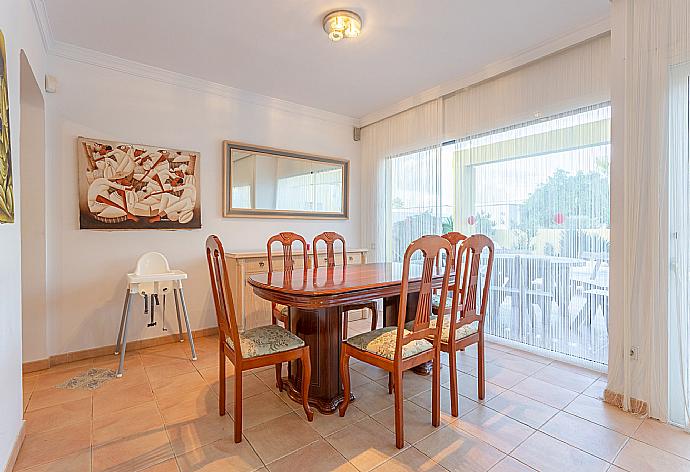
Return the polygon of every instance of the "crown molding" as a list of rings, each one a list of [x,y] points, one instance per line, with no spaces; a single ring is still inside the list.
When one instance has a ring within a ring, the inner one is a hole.
[[[47,53],[51,56],[79,62],[137,77],[144,78],[197,91],[272,109],[297,114],[314,119],[352,126],[356,125],[358,120],[352,117],[256,93],[156,67],[90,49],[55,40],[48,18],[44,0],[31,0],[34,12]]]
[[[490,64],[475,72],[446,82],[364,116],[360,118],[358,126],[363,127],[399,113],[419,105],[444,96],[523,66],[529,63],[606,33],[610,32],[610,18],[606,16],[586,26],[541,43],[536,46]]]

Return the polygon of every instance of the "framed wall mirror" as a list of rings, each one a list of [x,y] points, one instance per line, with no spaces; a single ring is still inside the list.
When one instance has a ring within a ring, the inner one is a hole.
[[[224,141],[224,217],[288,218],[345,219],[349,217],[349,161],[332,158],[229,141]]]

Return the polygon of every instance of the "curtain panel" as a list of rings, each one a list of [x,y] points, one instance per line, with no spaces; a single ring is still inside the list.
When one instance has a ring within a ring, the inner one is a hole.
[[[527,65],[514,71],[459,91],[445,97],[443,107],[443,128],[444,140],[454,140],[517,124],[608,101],[610,97],[609,63],[610,53],[610,36],[608,34],[585,42]]]
[[[673,248],[669,243],[669,200],[681,197],[686,192],[669,191],[678,175],[669,174],[669,149],[675,145],[669,139],[669,123],[677,120],[672,115],[671,71],[674,66],[690,59],[690,44],[688,40],[689,6],[687,0],[614,0],[612,21],[614,76],[613,122],[618,124],[618,139],[614,133],[613,160],[619,167],[612,172],[612,195],[617,195],[618,202],[612,201],[619,223],[612,225],[613,255],[618,261],[616,283],[611,288],[611,331],[608,385],[605,395],[607,400],[628,410],[649,415],[664,421],[669,419],[669,377],[687,375],[687,369],[680,373],[681,355],[687,357],[687,340],[684,353],[678,345],[668,349],[682,324],[687,329],[687,314],[669,312],[679,299],[668,299],[674,296],[670,260]],[[669,330],[669,321],[675,317],[681,325]],[[687,410],[687,378],[683,393]],[[681,278],[687,281],[688,276],[686,272]],[[687,102],[679,108],[687,110]]]
[[[425,153],[424,157],[416,156],[415,161],[427,168],[430,164],[440,169],[441,143],[450,140],[456,140],[545,117],[608,101],[610,97],[609,73],[610,35],[603,35],[544,58],[513,71],[419,106],[364,127],[361,134],[362,150],[362,240],[369,249],[371,261],[384,261],[392,256],[391,240],[394,223],[392,219],[392,175],[395,164],[390,160],[394,157],[419,151]],[[434,178],[432,172],[420,171],[422,175],[415,181],[421,184]],[[411,199],[422,201],[429,199],[419,190]]]

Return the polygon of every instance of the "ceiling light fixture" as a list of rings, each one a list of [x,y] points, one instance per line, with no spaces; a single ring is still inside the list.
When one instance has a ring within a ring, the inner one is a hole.
[[[361,33],[362,23],[361,17],[353,11],[347,10],[337,10],[329,13],[324,17],[323,24],[324,30],[332,41],[335,42],[345,38],[356,38]]]

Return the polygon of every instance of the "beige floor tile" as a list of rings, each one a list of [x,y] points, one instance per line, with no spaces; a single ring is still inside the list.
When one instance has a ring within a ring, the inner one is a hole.
[[[545,364],[510,354],[505,354],[495,361],[493,365],[506,368],[513,371],[526,375],[531,375],[545,367]]]
[[[255,369],[251,371],[254,375],[262,381],[269,389],[273,391],[277,391],[275,376],[275,371],[274,367],[270,367],[267,369]],[[282,372],[283,377],[288,377],[287,363],[283,363]]]
[[[149,385],[148,381],[137,385],[117,384],[107,389],[99,389],[94,392],[93,399],[93,403],[94,417],[98,417],[145,403],[153,401],[154,397],[152,390]]]
[[[545,404],[510,391],[505,392],[486,403],[487,406],[499,412],[534,428],[539,428],[558,412],[558,410]]]
[[[605,403],[601,400],[595,399],[582,394],[566,407],[564,411],[627,435],[632,435],[642,422],[643,420],[637,416]]]
[[[196,369],[190,360],[186,359],[171,359],[164,363],[145,367],[150,382],[153,388],[163,382],[168,382],[170,378],[188,373],[197,373]]]
[[[93,442],[94,446],[105,444],[112,441],[138,437],[142,433],[153,431],[164,431],[163,422],[155,402],[149,402],[134,407],[94,418],[93,423]]]
[[[538,371],[532,375],[533,377],[546,382],[570,390],[581,393],[594,383],[596,379],[588,376],[579,374],[570,370],[560,367],[550,365]]]
[[[504,345],[503,350],[508,349],[506,352],[519,357],[541,363],[546,365],[551,364],[553,360],[537,354],[516,348],[510,348]]]
[[[486,364],[485,369],[486,380],[503,388],[509,389],[527,378],[527,375],[511,370],[505,367],[494,364]],[[470,374],[476,377],[478,376],[477,370],[473,370]]]
[[[407,400],[403,402],[403,416],[404,434],[405,440],[411,444],[415,443],[437,430],[432,424],[432,416],[431,411]],[[391,432],[395,433],[395,407],[390,407],[372,416],[375,420],[383,425]],[[442,415],[441,420],[441,427],[449,422]]]
[[[446,422],[454,422],[457,418],[452,417],[451,413],[450,390],[442,386],[440,396],[441,418]],[[430,412],[432,408],[432,391],[427,391],[412,397],[408,400],[424,408]],[[469,412],[478,406],[478,403],[468,398],[458,394],[458,416],[461,416]]]
[[[520,462],[512,457],[508,456],[491,469],[491,472],[531,472],[535,470]]]
[[[328,442],[360,471],[367,471],[376,467],[400,452],[395,445],[395,434],[385,429],[382,425],[370,418],[365,419],[351,425],[325,438]]]
[[[431,375],[425,376],[416,374],[411,371],[406,371],[403,375],[403,394],[404,398],[408,398],[431,389]],[[387,392],[388,384],[388,377],[377,381],[378,384],[385,387]],[[356,389],[353,386],[353,391]]]
[[[47,389],[37,390],[32,393],[27,407],[27,411],[31,411],[39,409],[53,406],[68,402],[84,399],[90,399],[92,395],[91,390],[79,389],[71,389],[51,388]]]
[[[293,411],[286,403],[277,396],[271,392],[267,391],[251,397],[244,399],[242,403],[243,421],[243,428],[247,429],[279,417]],[[228,411],[234,420],[234,409],[228,409]]]
[[[351,362],[351,369],[359,372],[371,379],[375,381],[383,379],[388,377],[388,372],[385,370],[375,366],[369,364],[358,362],[360,363],[355,363]]]
[[[648,418],[641,425],[637,430],[632,437],[640,441],[680,456],[690,460],[690,434],[678,428],[668,424],[662,423],[656,420]]]
[[[602,373],[583,367],[560,361],[555,360],[551,363],[552,367],[558,368],[572,372],[582,376],[589,377],[593,379],[597,379],[602,376]]]
[[[583,393],[586,395],[594,398],[603,399],[604,393],[607,386],[607,381],[599,379],[587,388]]]
[[[560,412],[542,427],[540,431],[607,461],[611,462],[621,450],[627,440],[626,436],[592,422],[564,412]]]
[[[577,393],[532,377],[530,377],[514,386],[511,390],[519,394],[541,402],[558,409],[562,409],[575,399],[578,395]]]
[[[296,450],[320,439],[319,434],[293,412],[253,428],[244,429],[245,436],[264,463],[270,463]]]
[[[26,469],[26,472],[91,472],[91,448],[87,448],[80,451],[75,452],[55,461],[33,467]],[[14,470],[19,470],[15,468]]]
[[[269,387],[251,372],[243,372],[242,393],[244,399],[270,390]],[[234,394],[235,376],[234,375],[226,377],[226,392],[228,405],[234,403]],[[204,372],[201,374],[217,395],[219,394],[219,383],[217,379],[218,374],[217,371],[212,374]],[[209,380],[210,378],[214,380]]]
[[[356,407],[353,401],[348,407],[345,417],[340,417],[337,411],[333,414],[327,415],[321,414],[317,409],[313,408],[314,417],[310,425],[314,429],[323,437],[327,436],[367,417],[367,415]],[[293,411],[306,422],[306,415],[300,403],[299,408]]]
[[[142,472],[179,472],[177,461],[173,458],[161,463],[154,465],[143,470]]]
[[[320,472],[324,471],[343,472],[357,472],[357,469],[351,464],[338,452],[328,443],[322,439],[267,465],[268,470],[272,472]]]
[[[34,390],[43,390],[52,388],[88,370],[91,366],[86,364],[82,367],[70,364],[63,364],[61,369],[49,369],[41,373],[38,377],[34,386]]]
[[[631,472],[685,472],[690,471],[690,461],[634,439],[630,439],[619,455],[615,460],[614,464]]]
[[[478,381],[477,377],[462,372],[458,372],[457,377],[459,394],[471,399],[474,401],[479,401],[478,396]],[[485,399],[480,401],[485,402],[488,401],[504,392],[505,389],[492,383],[487,381],[485,384]],[[442,382],[443,387],[449,388],[449,382]]]
[[[445,468],[451,471],[466,472],[480,472],[489,470],[505,457],[504,453],[475,437],[459,429],[449,426],[435,432],[415,445],[415,447]]]
[[[139,355],[138,351],[132,351],[128,350],[125,355],[124,370],[124,374],[122,378],[125,378],[129,372],[143,369],[143,363]],[[93,358],[93,367],[98,368],[105,368],[115,370],[119,367],[120,356],[112,354]]]
[[[93,472],[134,472],[148,468],[173,458],[173,452],[166,432],[161,429],[153,430],[102,445],[93,448]]]
[[[246,440],[236,444],[231,438],[220,440],[177,457],[178,464],[181,472],[249,472],[262,468],[263,464],[250,445]]]
[[[179,421],[183,419],[196,418],[211,414],[219,415],[219,398],[208,385],[194,390],[181,392],[176,396],[172,395],[157,399],[157,403],[162,414],[165,423],[171,423]],[[226,408],[226,412],[231,411]]]
[[[154,381],[151,381],[151,385],[157,397],[160,397],[172,394],[173,395],[181,391],[195,389],[206,385],[205,381],[198,371],[194,370],[183,374],[167,377],[159,378]]]
[[[536,433],[515,449],[511,455],[520,461],[540,471],[549,472],[578,471],[582,472],[597,471],[606,471],[609,466],[607,462],[540,432]]]
[[[388,394],[388,388],[377,383],[373,382],[352,390],[356,397],[354,404],[366,414],[371,415],[391,406],[394,404],[394,397],[392,394]]]
[[[91,398],[86,398],[64,403],[50,407],[30,411],[25,414],[26,426],[26,430],[27,434],[36,433],[71,424],[90,420],[92,415],[92,403]]]
[[[534,429],[518,421],[501,414],[483,405],[479,405],[478,407],[461,417],[452,427],[461,429],[486,442],[505,453],[509,453],[530,436],[534,433]]]
[[[91,444],[91,421],[85,421],[39,433],[27,434],[16,461],[14,470],[17,471],[45,463],[52,462],[88,448]]]
[[[231,440],[234,436],[234,424],[232,420],[228,415],[222,416],[215,414],[210,414],[197,418],[184,419],[174,423],[170,423],[165,425],[174,453],[178,456],[185,453],[220,440]]]
[[[387,461],[373,470],[377,472],[445,472],[445,469],[436,463],[428,457],[413,447],[410,447]]]

